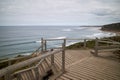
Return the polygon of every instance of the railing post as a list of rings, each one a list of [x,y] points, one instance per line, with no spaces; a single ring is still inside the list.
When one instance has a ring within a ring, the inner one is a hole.
[[[62,72],[65,72],[65,48],[66,44],[66,40],[65,38],[62,46],[63,49],[62,54]]]
[[[47,48],[47,42],[48,41],[44,40],[45,50],[46,52]]]
[[[84,48],[86,48],[86,39],[84,39]]]
[[[41,38],[41,52],[43,52],[44,44],[43,38]]]
[[[95,56],[98,56],[98,38],[96,38],[95,43]]]
[[[51,57],[51,66],[55,65],[54,64],[54,54],[52,54]]]

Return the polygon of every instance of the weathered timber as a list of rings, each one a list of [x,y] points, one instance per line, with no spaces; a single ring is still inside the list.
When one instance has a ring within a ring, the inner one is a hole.
[[[58,49],[60,50],[55,50],[51,52],[47,52],[46,54],[33,58],[19,63],[9,66],[1,70],[0,71],[0,77],[4,76],[5,75],[9,72],[11,72],[11,73],[15,71],[16,70],[29,65],[34,63],[35,62],[39,61],[40,60],[53,54],[54,54],[58,53],[62,51],[62,49]]]

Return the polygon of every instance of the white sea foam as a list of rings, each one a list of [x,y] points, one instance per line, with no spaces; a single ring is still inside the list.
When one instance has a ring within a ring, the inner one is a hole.
[[[21,54],[24,55],[30,55],[32,53],[23,53],[25,54]]]
[[[36,41],[36,43],[41,43],[41,41]]]
[[[96,33],[92,35],[86,35],[87,38],[94,38],[98,37],[98,38],[103,36],[105,34],[101,33]]]
[[[75,29],[81,30],[82,29],[86,29],[86,27],[79,27]]]
[[[67,39],[65,38],[67,37],[63,36],[61,37],[49,38],[52,39]]]
[[[95,33],[92,35],[86,35],[87,38],[95,38],[98,37],[96,38],[106,37],[115,36],[115,34],[113,33]]]
[[[73,30],[71,29],[64,29],[61,31],[65,31],[68,32]]]
[[[55,39],[65,39],[67,37],[64,36],[62,37],[58,37]]]
[[[78,42],[70,42],[65,45],[68,46],[69,46],[74,44]]]
[[[99,37],[105,35],[102,33],[96,33],[92,35],[95,37]]]

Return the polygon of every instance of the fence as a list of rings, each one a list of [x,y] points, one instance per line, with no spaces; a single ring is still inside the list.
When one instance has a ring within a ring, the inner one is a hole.
[[[0,61],[0,64],[7,63],[9,67],[11,64],[12,66],[13,61],[15,61],[27,59],[37,56],[41,51],[40,50],[42,46],[41,46],[33,52],[32,55],[25,55],[20,57],[16,57],[5,60]]]
[[[83,47],[86,48],[87,46],[87,40],[92,40],[90,39],[45,39],[41,38],[41,46],[31,55],[35,55],[35,57],[33,57],[27,60],[12,65],[0,70],[0,78],[4,78],[6,80],[18,79],[22,80],[20,79],[27,80],[40,80],[44,78],[48,75],[49,78],[49,75],[48,73],[54,74],[54,76],[50,77],[51,80],[54,80],[55,79],[65,72],[65,50],[66,44],[68,40],[76,40],[80,42],[81,41],[85,42],[84,43]],[[118,49],[120,44],[119,42],[117,42],[109,40],[110,41],[103,39],[105,40],[99,40],[97,38],[95,42],[94,55],[98,55],[98,51],[100,50],[107,49],[112,49],[110,48]],[[49,42],[54,42],[52,41],[57,41],[61,42],[58,47],[52,48],[48,48]],[[99,43],[107,43],[107,47],[106,45],[104,46],[100,46]],[[114,45],[109,45],[109,44],[113,44]],[[28,69],[25,69],[26,68]]]
[[[0,71],[0,78],[4,78],[6,80],[18,79],[33,80],[42,79],[45,75],[48,72],[46,71],[52,70],[52,74],[53,73],[55,74],[57,70],[60,73],[51,78],[54,79],[60,75],[65,71],[65,48],[66,40],[64,39],[60,39],[63,40],[62,47],[52,50],[51,48],[51,50],[47,50],[47,47],[46,42],[50,40],[45,41],[47,40],[45,40],[41,39],[41,52],[39,52],[39,50],[40,48],[33,53],[34,56],[34,54],[37,55],[36,57],[20,62],[16,64],[14,64],[5,68],[1,70]],[[61,53],[60,56],[61,54],[61,65],[56,65],[57,64],[56,62],[56,58],[58,55],[56,54]],[[32,65],[33,66],[28,69],[22,70],[21,72],[21,69],[25,69],[23,68],[30,66]],[[46,64],[50,67],[46,67],[45,65]],[[31,74],[32,76],[32,77],[30,76]],[[59,70],[56,69],[58,68]],[[39,76],[37,75],[40,74]],[[61,66],[61,69],[60,67]],[[48,69],[50,70],[47,70]],[[45,71],[42,71],[43,70]]]
[[[0,61],[0,64],[7,64],[9,66],[15,63],[12,62],[17,61],[21,62],[18,60],[23,60],[31,58],[39,55],[40,54],[45,52],[46,51],[50,50],[51,48],[55,49],[59,48],[58,49],[63,46],[60,45],[64,42],[60,42],[62,43],[57,42],[57,45],[60,44],[59,47],[51,47],[49,48],[48,46],[53,44],[49,44],[49,42],[58,41],[63,41],[63,39],[45,39],[41,38],[41,46],[36,50],[31,54],[33,55],[29,55],[18,57],[16,57],[5,60]],[[85,43],[89,40],[93,40],[91,39],[65,39],[65,43],[67,47],[67,43],[69,45],[74,44],[70,42],[73,41],[74,41],[77,42],[75,41],[80,42],[84,42],[83,46],[81,47],[86,48],[87,47],[87,43]],[[72,44],[69,44],[70,43]]]
[[[102,51],[113,51],[120,50],[120,42],[117,42],[110,39],[100,39],[96,38],[95,42],[95,46],[93,51],[90,52],[96,56],[98,56],[98,53]]]

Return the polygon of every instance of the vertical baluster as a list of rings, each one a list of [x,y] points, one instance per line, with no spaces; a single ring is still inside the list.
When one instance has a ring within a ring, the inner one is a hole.
[[[47,51],[47,41],[45,40],[44,39],[45,51]]]
[[[43,43],[43,38],[41,38],[41,52],[43,52],[44,42]]]
[[[52,54],[51,57],[51,66],[54,65],[54,54]]]
[[[84,48],[86,48],[86,39],[84,39]]]
[[[64,42],[62,46],[63,49],[62,54],[62,72],[65,72],[65,49],[66,43],[66,39],[64,39]]]
[[[96,38],[95,43],[95,56],[98,56],[98,38]]]

